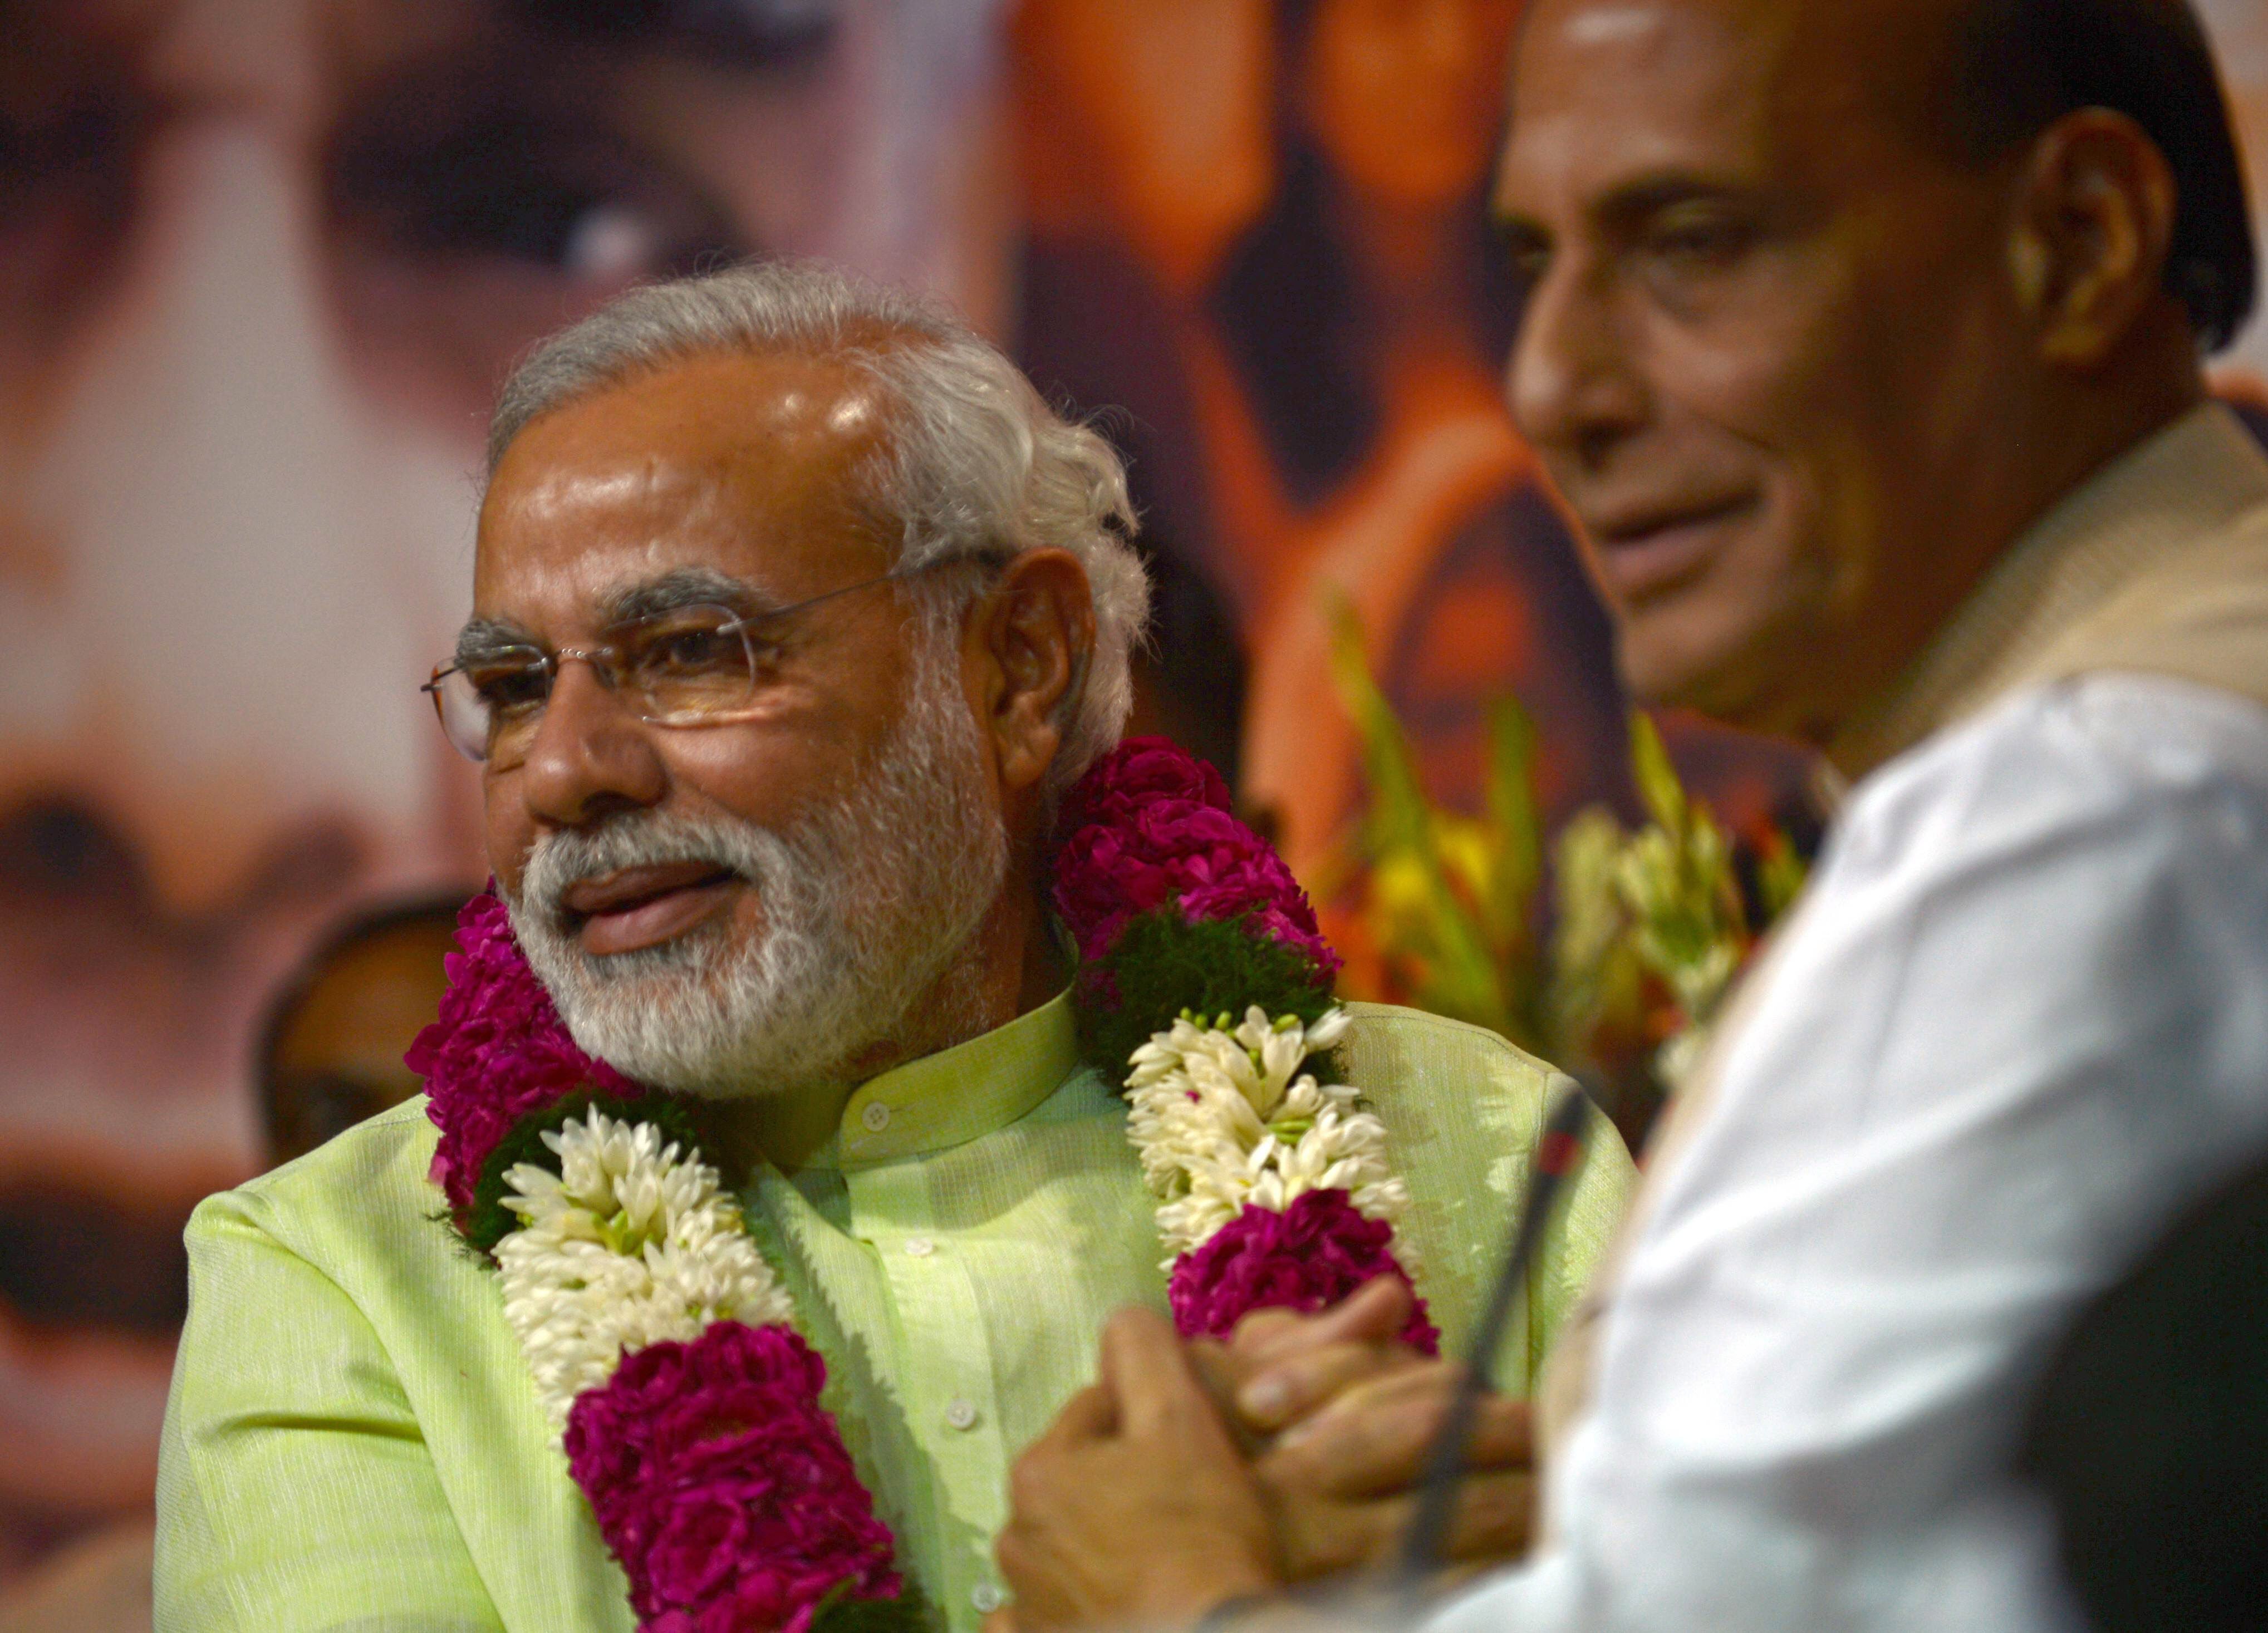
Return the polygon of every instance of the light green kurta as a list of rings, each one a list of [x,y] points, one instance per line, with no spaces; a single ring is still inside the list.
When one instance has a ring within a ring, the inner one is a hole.
[[[440,1199],[425,1177],[435,1142],[420,1100],[372,1121],[298,1161],[201,1206],[188,1227],[192,1297],[168,1407],[159,1476],[158,1632],[488,1629],[556,1633],[632,1628],[623,1583],[565,1468],[502,1314],[497,1285],[432,1218]],[[1069,1004],[1061,998],[995,1032],[869,1081],[850,1101],[835,1142],[796,1176],[761,1169],[743,1190],[751,1221],[831,1372],[828,1397],[910,1573],[959,1633],[998,1600],[990,1542],[1005,1518],[1007,1465],[1094,1372],[1096,1334],[1112,1309],[1166,1302],[1160,1247],[1116,1095],[1077,1060]],[[1411,1011],[1358,1004],[1346,1063],[1387,1123],[1392,1159],[1414,1196],[1402,1232],[1451,1353],[1463,1342],[1524,1185],[1552,1078],[1546,1069],[1489,1033]],[[1498,1361],[1499,1387],[1521,1393],[1625,1203],[1631,1167],[1609,1125],[1594,1117],[1591,1151],[1550,1242],[1533,1269],[1528,1308]]]

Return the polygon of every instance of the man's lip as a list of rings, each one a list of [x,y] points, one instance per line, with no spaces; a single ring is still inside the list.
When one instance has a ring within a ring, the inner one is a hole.
[[[738,879],[729,868],[711,860],[634,867],[578,883],[563,894],[561,905],[581,920],[577,933],[586,954],[606,957],[659,945],[681,936],[716,911]]]
[[[1616,515],[1589,519],[1586,525],[1595,544],[1606,586],[1625,603],[1642,600],[1675,587],[1700,573],[1715,553],[1724,526],[1753,513],[1758,502],[1754,496],[1743,495],[1714,501],[1625,510]]]
[[[728,876],[730,870],[715,860],[697,859],[689,861],[640,865],[578,881],[561,894],[561,904],[571,913],[587,916],[623,911],[659,895]]]

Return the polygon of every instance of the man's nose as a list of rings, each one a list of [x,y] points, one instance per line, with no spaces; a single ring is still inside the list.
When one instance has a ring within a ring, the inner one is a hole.
[[[667,769],[649,726],[626,698],[605,684],[592,661],[563,657],[519,776],[519,793],[537,828],[571,828],[586,826],[620,810],[649,807],[659,803],[668,791]]]
[[[1554,266],[1530,292],[1507,371],[1506,396],[1516,423],[1538,449],[1596,469],[1622,440],[1642,428],[1648,418],[1651,398],[1609,276],[1601,269],[1575,262]]]
[[[140,854],[162,902],[173,912],[201,913],[232,899],[303,831],[343,818],[414,859],[434,814],[436,756],[415,683],[445,639],[451,582],[461,583],[469,521],[468,449],[420,448],[398,425],[371,423],[341,361],[342,346],[326,295],[320,202],[313,156],[261,119],[216,110],[188,114],[158,135],[146,165],[135,247],[33,438],[18,497],[35,530],[58,542],[55,582],[26,587],[29,639],[8,660],[37,679],[0,700],[0,737],[12,761],[99,808]],[[39,791],[0,786],[0,806]]]

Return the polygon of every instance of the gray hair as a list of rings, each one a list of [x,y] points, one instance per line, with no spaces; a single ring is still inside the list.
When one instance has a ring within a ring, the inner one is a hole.
[[[1064,739],[1042,790],[1049,804],[1119,739],[1133,702],[1130,658],[1147,623],[1150,585],[1130,540],[1135,522],[1122,460],[1100,434],[1057,413],[1003,353],[939,302],[882,286],[825,263],[777,260],[635,289],[534,349],[506,381],[490,425],[486,467],[491,478],[513,439],[534,419],[631,379],[696,357],[725,354],[789,354],[840,359],[880,385],[891,408],[891,435],[858,475],[859,504],[899,531],[901,570],[958,560],[994,566],[1035,548],[1060,548],[1078,557],[1087,575],[1095,622],[1094,649],[1057,712]],[[956,572],[945,599],[926,600],[933,628],[960,618],[980,587]]]

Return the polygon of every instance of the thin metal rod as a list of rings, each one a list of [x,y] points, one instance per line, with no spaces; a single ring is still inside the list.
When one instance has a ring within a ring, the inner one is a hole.
[[[1414,1611],[1426,1597],[1427,1585],[1441,1565],[1455,1519],[1463,1473],[1483,1396],[1517,1295],[1521,1291],[1562,1185],[1580,1159],[1591,1111],[1583,1091],[1572,1086],[1563,1092],[1550,1113],[1537,1151],[1535,1173],[1484,1315],[1470,1338],[1464,1377],[1428,1454],[1416,1509],[1404,1539],[1392,1587],[1405,1609]]]

